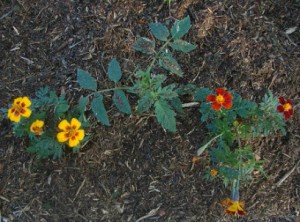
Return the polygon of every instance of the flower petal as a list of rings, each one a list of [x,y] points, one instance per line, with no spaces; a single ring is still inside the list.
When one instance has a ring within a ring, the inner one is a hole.
[[[217,111],[220,110],[221,106],[222,105],[216,102],[215,101],[212,105],[212,109]]]
[[[27,108],[23,108],[21,115],[22,116],[27,118],[30,117],[32,112],[31,111],[31,110]]]
[[[68,131],[68,128],[70,128],[70,125],[68,121],[67,120],[63,120],[59,123],[58,128],[65,131]]]
[[[222,105],[224,108],[229,109],[231,108],[233,104],[232,101],[225,101]]]
[[[217,88],[216,90],[216,94],[219,95],[224,95],[225,91],[225,89],[223,88]]]
[[[73,137],[69,139],[69,144],[68,142],[69,147],[74,147],[78,145],[79,144],[79,140],[75,137]]]
[[[215,96],[210,94],[210,95],[207,96],[206,99],[207,102],[215,102],[216,98]]]
[[[277,111],[280,112],[284,112],[284,109],[282,105],[278,105],[277,107]]]
[[[69,133],[64,132],[60,132],[57,134],[57,138],[58,142],[65,142],[69,139],[68,134]]]
[[[22,102],[22,97],[19,97],[14,99],[14,103],[12,104],[16,105],[20,104],[21,100]]]
[[[21,118],[21,116],[19,115],[15,115],[15,113],[12,113],[9,118],[11,121],[15,122],[19,122]]]
[[[75,118],[72,118],[71,120],[71,124],[70,124],[73,129],[76,130],[80,128],[81,124],[81,122]]]
[[[230,92],[225,92],[224,97],[225,101],[231,101],[233,97],[232,96]]]
[[[230,198],[227,198],[220,203],[224,206],[230,206],[234,203],[233,202]]]
[[[285,111],[284,114],[284,116],[286,120],[290,118],[291,115],[290,115],[288,111]]]
[[[25,106],[23,107],[29,107],[31,104],[31,102],[28,97],[23,97],[20,102],[22,103],[20,104],[24,103]]]
[[[34,122],[36,126],[42,128],[44,125],[44,121],[40,120],[37,120]]]
[[[84,136],[84,131],[82,128],[81,130],[77,130],[76,132],[76,136],[78,140],[82,140],[83,139],[85,135]],[[77,133],[78,133],[78,134],[77,135]]]
[[[290,99],[289,99],[287,99],[286,103],[289,103],[292,107],[293,103]]]
[[[284,103],[285,105],[285,100],[282,96],[280,97],[279,98],[279,103],[283,105]]]

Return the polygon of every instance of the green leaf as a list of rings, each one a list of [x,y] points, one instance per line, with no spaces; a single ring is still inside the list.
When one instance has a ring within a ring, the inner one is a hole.
[[[137,51],[139,51],[145,54],[146,54],[150,55],[155,53],[155,42],[149,39],[144,37],[141,37],[137,39],[133,46],[133,48]]]
[[[183,19],[179,21],[175,22],[171,29],[171,32],[173,39],[178,39],[182,37],[188,32],[191,27],[190,21],[190,17],[188,16]]]
[[[169,44],[174,50],[185,52],[189,52],[197,48],[197,46],[190,43],[186,41],[178,39],[175,40],[175,41]]]
[[[168,71],[181,77],[183,76],[183,73],[179,65],[175,59],[169,54],[165,54],[164,56],[159,59],[159,65]]]
[[[108,78],[116,83],[120,80],[122,75],[120,66],[118,61],[114,58],[110,61],[110,62],[108,66]]]
[[[111,126],[110,125],[107,113],[103,103],[103,96],[100,94],[92,100],[91,105],[92,110],[98,121],[102,123],[107,126]]]
[[[160,97],[161,97],[165,99],[171,99],[178,96],[175,90],[173,89],[177,86],[175,84],[171,84],[169,85],[159,89],[158,92]]]
[[[151,96],[150,93],[148,93],[142,97],[139,101],[137,106],[137,110],[140,114],[141,113],[148,111],[151,107],[153,105],[154,101]]]
[[[170,101],[169,99],[170,105],[176,110],[174,111],[181,112],[183,111],[182,104],[182,103],[179,97],[176,97],[172,98]]]
[[[81,114],[84,113],[85,110],[88,103],[89,99],[88,97],[81,96],[79,100],[78,109],[78,110]]]
[[[173,111],[171,106],[165,100],[161,99],[160,99],[154,103],[155,108],[155,114],[158,121],[163,127],[171,132],[176,132],[176,118],[175,120],[176,113]]]
[[[167,78],[167,76],[159,74],[160,75],[153,75],[151,79],[151,82],[152,88],[156,89],[160,88],[162,84]]]
[[[221,134],[220,134],[216,136],[209,141],[198,149],[196,153],[197,155],[198,156],[199,156],[204,152],[206,148],[208,148],[211,144],[213,142],[221,136],[223,135]]]
[[[195,93],[194,97],[194,101],[202,102],[206,101],[206,97],[210,94],[212,94],[212,91],[210,89],[206,88],[198,88]]]
[[[77,69],[77,80],[80,86],[84,89],[86,89],[96,91],[97,87],[97,83],[95,79],[89,74],[83,70],[81,69]]]
[[[69,107],[69,105],[67,104],[61,103],[63,104],[59,104],[56,106],[55,113],[59,115],[60,114],[64,113],[64,112],[68,111]]]
[[[112,98],[114,103],[118,109],[122,112],[127,114],[131,114],[131,108],[127,98],[123,90],[115,90],[114,94]]]
[[[167,41],[168,35],[169,37],[169,32],[167,28],[167,27],[160,23],[150,23],[149,25],[151,33],[159,40],[163,41]]]

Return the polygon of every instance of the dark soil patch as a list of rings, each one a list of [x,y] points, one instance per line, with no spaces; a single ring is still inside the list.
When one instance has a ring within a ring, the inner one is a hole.
[[[26,152],[26,140],[17,139],[12,135],[10,124],[6,119],[1,122],[0,155],[0,216],[15,221],[136,221],[156,208],[156,213],[141,221],[294,221],[300,210],[300,191],[299,162],[300,118],[299,112],[300,58],[300,5],[296,0],[284,1],[244,1],[184,0],[173,3],[170,8],[161,1],[120,0],[78,1],[44,1],[0,1],[0,83],[1,107],[8,106],[16,96],[32,96],[40,86],[48,86],[59,93],[66,92],[71,102],[81,93],[75,79],[75,70],[79,67],[90,72],[98,81],[102,88],[110,87],[105,71],[108,63],[112,57],[117,57],[121,64],[125,78],[138,66],[146,66],[149,61],[131,48],[137,36],[150,36],[147,24],[154,21],[171,22],[190,14],[193,25],[186,39],[198,45],[197,49],[187,55],[178,54],[177,57],[185,73],[185,79],[177,79],[182,83],[193,82],[201,86],[214,88],[223,86],[235,90],[246,98],[258,101],[269,88],[276,95],[281,95],[291,98],[295,104],[295,114],[289,123],[287,137],[277,136],[255,140],[251,142],[257,154],[264,159],[268,178],[257,177],[252,183],[242,186],[241,197],[246,203],[247,217],[236,220],[225,216],[219,202],[230,194],[219,181],[209,182],[203,179],[204,169],[209,166],[208,158],[204,155],[192,171],[191,159],[195,151],[206,139],[207,133],[200,123],[197,108],[187,109],[184,115],[178,118],[178,132],[174,134],[166,133],[151,116],[120,116],[113,107],[109,108],[112,119],[112,127],[97,126],[91,133],[93,139],[77,154],[67,154],[59,161],[39,160]],[[295,171],[279,186],[275,185],[295,166]],[[286,32],[294,27],[298,28],[292,33]]]

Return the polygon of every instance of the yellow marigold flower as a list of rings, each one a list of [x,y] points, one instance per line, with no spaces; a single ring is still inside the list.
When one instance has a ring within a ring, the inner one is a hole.
[[[211,169],[210,174],[213,178],[214,177],[218,174],[218,171],[215,169]]]
[[[57,139],[58,141],[63,143],[68,141],[68,146],[71,147],[76,147],[84,137],[84,131],[83,129],[79,129],[82,123],[75,118],[72,118],[70,123],[66,120],[62,120],[57,127],[63,131],[57,134]]]
[[[226,214],[229,214],[235,216],[245,216],[246,214],[246,213],[243,208],[244,206],[244,202],[240,201],[235,201],[228,198],[223,201],[222,200],[222,205],[226,206],[228,208],[225,211]]]
[[[30,131],[37,135],[42,135],[43,133],[43,131],[44,121],[40,120],[37,120],[33,122],[30,127]]]
[[[21,118],[21,116],[26,118],[30,117],[31,113],[31,110],[27,108],[31,105],[31,101],[27,98],[29,97],[19,97],[15,99],[14,98],[14,102],[12,106],[8,111],[8,117],[11,121],[15,122],[19,122]]]

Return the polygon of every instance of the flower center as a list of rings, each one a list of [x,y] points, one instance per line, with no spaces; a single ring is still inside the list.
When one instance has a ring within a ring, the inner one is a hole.
[[[43,132],[41,127],[38,127],[36,126],[31,129],[35,132],[36,135],[41,135],[42,133]]]
[[[290,103],[286,103],[283,105],[284,111],[289,111],[292,107]]]
[[[216,98],[216,102],[220,104],[223,104],[225,100],[223,96],[221,95],[217,95]]]
[[[21,114],[25,113],[25,108],[24,110],[25,104],[23,103],[18,102],[14,105],[13,106],[13,107],[11,111],[13,113],[14,113],[15,116],[19,116]]]
[[[73,127],[67,127],[66,129],[67,133],[65,135],[66,137],[71,139],[73,140],[77,139],[76,138],[79,134],[76,129],[76,126],[71,126]]]

